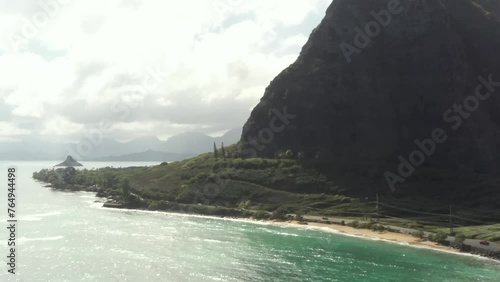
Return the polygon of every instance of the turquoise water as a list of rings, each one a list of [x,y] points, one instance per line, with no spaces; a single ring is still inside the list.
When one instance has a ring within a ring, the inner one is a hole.
[[[158,213],[103,209],[91,193],[69,193],[50,190],[31,180],[31,172],[53,164],[45,162],[18,162],[18,225],[17,276],[8,274],[6,264],[7,247],[6,212],[0,212],[0,281],[500,281],[500,264],[489,260],[397,245],[392,243],[356,238],[315,230],[275,226],[227,220]],[[0,192],[0,211],[6,211],[6,192]],[[6,168],[7,163],[0,162],[0,182]],[[110,163],[101,163],[92,166],[106,166]]]

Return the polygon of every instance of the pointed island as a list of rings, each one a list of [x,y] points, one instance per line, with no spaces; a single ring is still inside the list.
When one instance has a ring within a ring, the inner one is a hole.
[[[67,156],[66,160],[63,162],[59,164],[55,165],[55,167],[67,167],[84,166],[78,162],[71,156]]]

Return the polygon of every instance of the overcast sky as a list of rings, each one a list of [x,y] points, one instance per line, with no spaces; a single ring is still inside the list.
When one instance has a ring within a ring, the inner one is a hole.
[[[295,60],[313,28],[317,26],[323,17],[330,0],[289,1],[285,0],[187,0],[181,1],[153,0],[0,0],[0,122],[0,141],[25,139],[33,136],[62,141],[76,141],[81,139],[84,132],[105,129],[105,136],[123,141],[149,135],[164,139],[189,130],[215,135],[233,127],[241,127],[273,78]]]

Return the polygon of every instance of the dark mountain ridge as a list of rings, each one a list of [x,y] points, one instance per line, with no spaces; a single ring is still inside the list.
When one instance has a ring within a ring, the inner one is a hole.
[[[305,151],[306,158],[321,152],[321,157],[340,163],[359,163],[398,164],[400,155],[407,159],[413,151],[420,148],[414,141],[432,140],[434,130],[442,128],[441,137],[448,137],[426,158],[424,166],[492,173],[500,170],[500,94],[500,52],[500,23],[497,17],[500,5],[498,1],[444,0],[333,0],[322,22],[312,33],[296,61],[276,77],[266,89],[263,97],[244,126],[241,142],[243,151],[252,155],[271,157],[279,150]],[[270,123],[284,108],[291,118],[283,130],[274,130]]]

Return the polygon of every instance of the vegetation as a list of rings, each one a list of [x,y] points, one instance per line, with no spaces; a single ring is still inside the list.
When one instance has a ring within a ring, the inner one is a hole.
[[[254,218],[258,220],[262,220],[269,219],[271,216],[268,212],[264,211],[259,211],[254,214]]]
[[[353,221],[347,224],[349,226],[355,228],[359,228],[359,222],[356,220]]]
[[[335,166],[322,160],[301,157],[301,152],[295,153],[290,150],[282,152],[278,159],[242,158],[237,146],[221,147],[219,151],[214,143],[214,152],[200,155],[191,159],[148,167],[85,169],[76,170],[72,168],[46,169],[34,173],[33,177],[38,180],[49,183],[54,189],[95,191],[101,197],[105,197],[117,205],[122,207],[158,210],[197,212],[204,214],[219,214],[225,216],[229,214],[251,216],[258,211],[265,211],[274,219],[287,219],[290,213],[299,216],[304,214],[345,218],[352,220],[348,225],[357,228],[381,230],[383,224],[433,232],[446,231],[443,227],[448,223],[448,216],[430,226],[425,217],[420,217],[402,210],[393,210],[385,206],[380,206],[380,212],[392,216],[388,218],[380,217],[380,224],[367,221],[374,217],[375,205],[365,196],[372,192],[368,191],[373,184],[369,182],[357,182],[357,179],[366,179],[366,175],[360,178],[352,177],[352,173],[366,173],[380,176],[380,169],[370,171],[370,167],[353,166],[348,169]],[[483,239],[494,241],[500,240],[500,224],[486,226],[462,227],[456,229],[468,238]],[[383,203],[415,210],[422,209],[422,202],[415,198],[404,198],[397,194],[392,197],[382,197]],[[425,198],[426,211],[445,214],[450,206],[444,206],[430,198]],[[467,218],[473,216],[458,208],[453,210],[461,217]],[[226,158],[220,158],[223,147]],[[466,225],[466,223],[454,220],[454,223]],[[489,216],[493,217],[500,216],[492,212]],[[360,187],[364,187],[364,193],[360,194]],[[387,227],[386,231],[397,231]]]
[[[455,238],[454,243],[458,245],[462,245],[464,242],[466,238],[466,236],[462,233],[458,233],[460,234],[455,235]]]
[[[291,214],[293,214],[295,211],[296,210],[292,207],[282,206],[272,212],[271,219],[275,219],[282,220],[288,219],[288,215]]]
[[[444,243],[446,240],[448,236],[448,234],[442,231],[439,231],[439,232],[433,235],[434,236],[430,236],[427,238],[431,241],[439,243]]]
[[[410,234],[414,237],[421,239],[423,239],[425,235],[423,230],[420,230],[416,231]]]
[[[493,241],[500,241],[500,224],[496,224],[494,225],[473,226],[465,227],[455,228],[455,231],[459,234],[463,234],[467,238],[473,239],[477,239]],[[446,229],[439,229],[444,231]]]
[[[261,210],[271,212],[276,211],[273,218],[283,218],[289,213],[313,213],[318,210],[333,214],[343,214],[350,211],[357,212],[373,211],[373,206],[356,199],[337,194],[334,185],[318,172],[304,166],[296,159],[259,159],[225,158],[215,158],[215,153],[203,154],[192,159],[149,167],[109,168],[75,170],[73,174],[66,175],[62,169],[45,169],[32,175],[35,179],[49,183],[56,189],[96,191],[102,197],[111,197],[125,206],[137,208],[141,207],[162,210],[166,209],[163,205],[151,204],[155,202],[164,201],[187,205],[197,205],[254,211]],[[224,147],[225,155],[237,156],[236,147]]]

